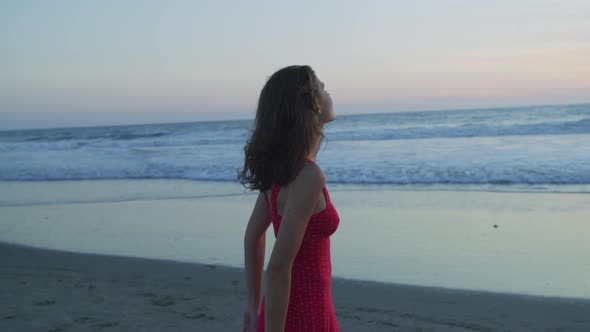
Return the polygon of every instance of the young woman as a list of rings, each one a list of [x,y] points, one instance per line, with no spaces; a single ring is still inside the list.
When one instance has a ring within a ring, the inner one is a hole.
[[[246,230],[244,240],[246,283],[248,291],[247,307],[244,316],[244,331],[304,331],[339,331],[331,293],[331,276],[330,237],[338,228],[339,218],[325,185],[326,177],[314,160],[323,139],[323,125],[335,119],[331,98],[324,86],[309,66],[291,66],[279,70],[270,77],[261,91],[253,131],[244,149],[245,157],[244,167],[239,176],[246,188],[260,191]],[[260,301],[265,248],[265,233],[272,222],[276,239],[266,271],[266,296]]]

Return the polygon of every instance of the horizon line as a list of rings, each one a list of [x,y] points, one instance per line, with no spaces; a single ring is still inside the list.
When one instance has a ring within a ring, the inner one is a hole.
[[[572,106],[579,106],[590,105],[590,101],[586,102],[577,103],[537,104],[518,105],[494,107],[481,107],[449,108],[433,109],[410,111],[396,111],[382,112],[360,113],[352,113],[340,115],[336,117],[350,117],[370,115],[376,115],[396,113],[396,114],[419,113],[444,112],[475,110],[479,111],[490,110],[497,110],[515,108],[519,109],[524,108],[539,107]],[[169,125],[195,123],[209,123],[224,122],[241,121],[254,120],[253,116],[248,118],[242,118],[211,120],[190,120],[186,121],[156,122],[139,123],[117,124],[88,125],[82,126],[50,127],[29,127],[9,129],[0,129],[0,132],[22,131],[37,130],[75,129],[95,128],[106,127],[122,127],[137,126],[160,125]]]

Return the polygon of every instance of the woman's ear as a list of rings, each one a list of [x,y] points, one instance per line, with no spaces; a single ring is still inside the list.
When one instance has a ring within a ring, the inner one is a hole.
[[[313,111],[317,114],[315,115],[321,115],[322,113],[321,105],[318,103],[316,103],[316,109]]]
[[[314,111],[317,115],[321,115],[323,111],[321,105],[321,100],[319,96],[317,94],[314,99],[315,99],[314,102],[315,106],[316,106]]]

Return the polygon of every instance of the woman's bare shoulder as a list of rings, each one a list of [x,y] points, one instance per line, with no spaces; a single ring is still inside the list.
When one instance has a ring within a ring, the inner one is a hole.
[[[306,163],[297,176],[294,180],[292,184],[298,187],[308,188],[315,191],[315,190],[322,189],[326,182],[326,177],[320,166],[315,163]]]

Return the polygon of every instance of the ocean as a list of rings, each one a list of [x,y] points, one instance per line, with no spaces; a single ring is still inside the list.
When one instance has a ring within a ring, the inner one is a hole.
[[[557,192],[590,192],[590,104],[570,105],[372,114],[339,116],[336,121],[326,125],[324,143],[318,156],[318,162],[327,174],[329,183],[368,185],[391,185],[410,189]],[[39,181],[137,179],[177,179],[207,181],[237,181],[237,172],[243,164],[243,148],[253,120],[226,121],[46,129],[0,131],[0,181]]]
[[[590,242],[586,241],[590,232],[590,104],[492,109],[355,115],[340,116],[325,127],[325,139],[317,160],[328,177],[328,186],[341,220],[338,231],[331,237],[334,276],[364,280],[552,296],[590,298]],[[6,131],[0,132],[0,241],[61,250],[238,266],[243,266],[243,236],[256,196],[239,185],[236,175],[243,162],[243,149],[252,120]],[[266,235],[268,249],[274,245],[274,236]]]

